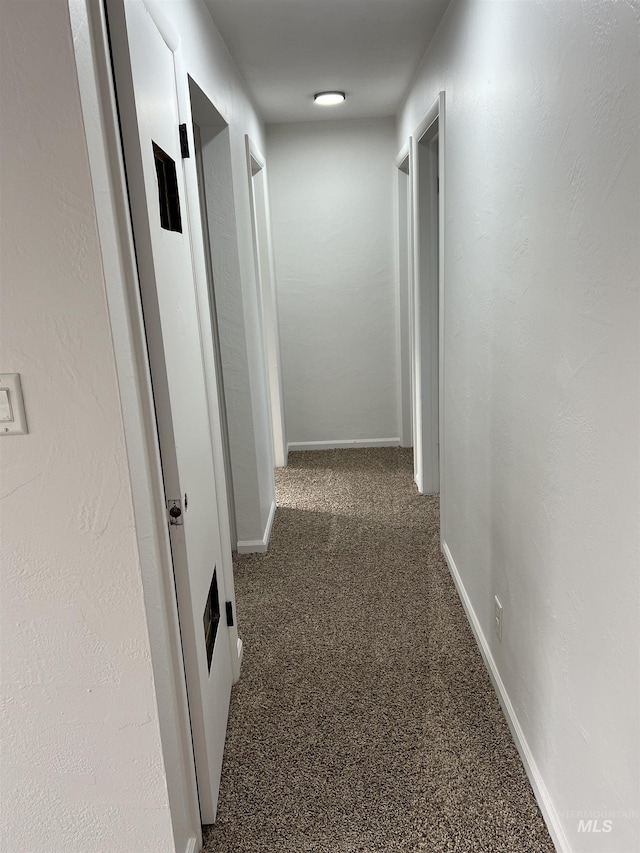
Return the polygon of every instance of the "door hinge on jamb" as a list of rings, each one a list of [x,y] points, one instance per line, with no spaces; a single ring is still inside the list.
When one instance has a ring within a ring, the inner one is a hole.
[[[187,125],[183,123],[179,125],[179,131],[181,154],[182,158],[189,158],[190,154],[188,138],[187,131]]]
[[[231,601],[226,601],[225,606],[227,626],[231,628],[234,624],[233,610],[233,606]]]

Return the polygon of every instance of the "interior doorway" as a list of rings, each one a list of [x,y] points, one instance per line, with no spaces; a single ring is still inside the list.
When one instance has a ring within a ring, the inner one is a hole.
[[[420,493],[436,493],[441,491],[441,463],[443,428],[443,357],[444,278],[443,270],[444,170],[441,126],[445,95],[442,93],[410,140],[410,165],[412,204],[412,294],[413,298],[412,383],[414,453],[414,478]]]
[[[411,199],[409,150],[407,145],[399,154],[396,160],[397,259],[397,354],[398,376],[398,416],[400,444],[404,447],[413,447],[413,402],[412,398],[413,376],[412,351],[413,339],[413,298],[411,244]]]
[[[237,549],[237,523],[227,397],[225,389],[225,373],[221,339],[218,303],[225,298],[220,287],[224,274],[221,270],[221,245],[224,241],[225,220],[228,215],[222,202],[224,195],[216,184],[223,180],[225,154],[228,149],[228,125],[196,83],[189,76],[189,91],[193,124],[194,150],[202,241],[207,300],[202,300],[205,313],[203,335],[203,357],[211,381],[215,382],[218,401],[217,412],[212,413],[213,417],[219,417],[219,423],[223,454],[222,465],[226,490],[230,545],[232,552]]]
[[[259,301],[261,308],[263,339],[271,419],[271,428],[275,467],[286,467],[288,451],[285,422],[283,384],[282,378],[275,270],[272,247],[265,159],[249,138],[245,136],[250,197],[252,213],[252,226]]]

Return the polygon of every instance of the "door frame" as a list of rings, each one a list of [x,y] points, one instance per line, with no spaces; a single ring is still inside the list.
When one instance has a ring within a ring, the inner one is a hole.
[[[192,99],[193,135],[193,155],[196,165],[195,181],[197,186],[192,186],[192,192],[187,191],[187,207],[189,207],[197,189],[199,201],[199,210],[189,210],[189,220],[195,222],[199,216],[201,228],[191,228],[192,238],[196,243],[194,254],[194,269],[200,315],[200,333],[203,340],[203,360],[208,391],[210,422],[215,425],[222,438],[222,454],[217,454],[218,444],[213,441],[216,475],[222,477],[226,485],[225,506],[219,505],[220,526],[223,539],[222,547],[224,559],[231,559],[230,553],[237,547],[237,531],[231,455],[226,397],[224,385],[224,374],[216,299],[215,276],[208,219],[207,197],[201,136],[202,116],[196,116]],[[184,176],[189,183],[193,183],[193,172]],[[190,88],[197,85],[189,75]],[[216,108],[207,100],[211,110]],[[202,99],[207,96],[200,90]],[[226,125],[219,132],[229,129]]]
[[[445,125],[445,94],[442,90],[409,139],[409,158],[411,209],[411,239],[413,319],[412,362],[413,380],[412,384],[415,480],[420,493],[440,491],[441,508],[444,504],[445,400],[445,265],[446,191],[445,154],[446,148]],[[433,177],[437,177],[437,183],[430,181],[428,205],[437,209],[437,231],[434,217],[424,210],[420,185],[420,156],[419,145],[431,142],[437,133],[437,166]],[[429,352],[425,349],[429,344],[420,318],[426,295],[432,307],[437,299],[437,316],[433,317],[432,330],[437,330],[438,345]],[[425,270],[421,261],[421,237],[425,227],[429,228],[429,240],[438,247],[437,274],[432,263],[430,269]],[[426,431],[422,413],[428,400],[433,410],[437,405],[438,414],[437,421],[431,424],[426,442]],[[429,375],[425,377],[424,364],[430,366]],[[437,357],[437,371],[432,365]]]
[[[181,853],[194,853],[202,847],[202,831],[181,638],[168,527],[156,419],[133,236],[106,17],[103,3],[92,0],[68,0],[89,162],[109,313],[135,515],[137,547],[150,642],[162,749],[175,847]],[[176,67],[184,72],[178,39],[155,9],[149,10],[170,47],[177,53]],[[230,638],[234,678],[239,674],[243,644]],[[223,565],[227,596],[234,594],[232,568]],[[216,476],[216,498],[226,507],[226,497]],[[182,101],[179,94],[180,116],[184,116]]]
[[[411,224],[412,220],[409,145],[407,142],[397,155],[394,166],[396,230],[396,321],[398,402],[398,429],[401,447],[413,447],[413,401],[412,397],[413,377],[412,349],[413,343],[413,318],[412,255]]]
[[[245,141],[255,270],[259,302],[261,309],[264,361],[267,370],[266,385],[268,390],[271,419],[271,433],[275,467],[286,467],[288,451],[286,431],[281,360],[274,253],[272,248],[266,160],[249,136],[245,134]],[[259,174],[262,181],[262,193],[257,193],[254,182]]]

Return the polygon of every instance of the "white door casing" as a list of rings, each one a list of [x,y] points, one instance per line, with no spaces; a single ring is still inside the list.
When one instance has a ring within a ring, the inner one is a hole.
[[[232,464],[226,398],[224,386],[223,364],[220,340],[218,315],[216,304],[211,245],[209,232],[204,169],[202,158],[202,144],[200,126],[194,121],[193,130],[194,142],[193,153],[196,164],[197,193],[200,202],[199,219],[200,228],[192,227],[192,232],[195,239],[202,235],[202,255],[205,266],[200,272],[200,284],[198,290],[203,308],[200,313],[204,321],[202,325],[203,343],[209,344],[205,348],[205,371],[208,365],[209,383],[214,386],[214,394],[210,394],[210,411],[212,420],[217,420],[222,440],[223,456],[220,467],[223,473],[226,486],[226,514],[229,530],[229,550],[235,549],[237,541],[237,532],[235,516],[235,496],[233,486]],[[195,245],[194,261],[199,254]],[[212,400],[215,395],[215,406]]]
[[[250,202],[252,213],[252,233],[259,301],[261,312],[265,362],[267,372],[266,383],[269,395],[272,441],[275,467],[286,467],[288,454],[284,408],[283,382],[282,378],[275,266],[272,247],[265,159],[248,136],[245,136]]]
[[[413,322],[411,349],[414,452],[414,477],[420,493],[433,493],[441,491],[441,467],[444,417],[443,412],[443,390],[444,370],[443,357],[444,309],[444,92],[439,97],[409,140],[411,215]]]
[[[108,0],[107,4],[138,265],[157,416],[166,498],[182,501],[183,525],[171,525],[171,541],[202,822],[211,823],[215,818],[231,686],[233,679],[231,643],[225,616],[225,602],[234,598],[226,596],[207,383],[204,370],[189,226],[189,218],[179,136],[180,112],[176,83],[175,51],[179,44],[160,31],[142,0]],[[168,230],[167,224],[176,228],[176,216],[163,227],[160,214],[158,160],[171,172],[174,161],[181,230]],[[220,615],[209,671],[203,619],[215,569]]]
[[[413,335],[413,309],[411,239],[411,201],[409,163],[409,143],[397,155],[394,167],[396,231],[396,294],[397,314],[396,321],[397,339],[398,391],[398,428],[401,447],[413,447],[412,351]]]

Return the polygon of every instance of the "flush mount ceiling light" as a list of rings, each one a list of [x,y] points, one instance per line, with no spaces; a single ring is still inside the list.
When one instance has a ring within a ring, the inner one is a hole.
[[[326,91],[324,92],[316,93],[313,97],[315,104],[326,106],[336,105],[343,102],[345,99],[345,93],[338,91]]]

